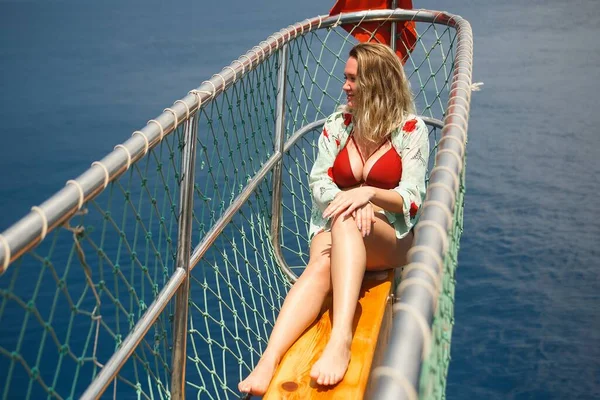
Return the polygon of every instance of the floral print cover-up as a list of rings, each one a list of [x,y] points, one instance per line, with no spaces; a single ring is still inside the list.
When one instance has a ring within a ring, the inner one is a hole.
[[[390,139],[393,147],[401,157],[402,163],[402,177],[397,187],[390,189],[396,191],[403,197],[403,213],[399,214],[383,211],[389,222],[394,226],[397,238],[403,238],[417,222],[421,205],[425,197],[425,176],[428,164],[429,150],[428,128],[422,119],[410,114],[397,129],[392,132]],[[326,121],[322,133],[318,139],[318,153],[309,177],[309,185],[313,200],[309,230],[309,239],[321,231],[330,229],[331,221],[322,217],[323,212],[329,204],[341,190],[334,182],[331,175],[331,169],[337,155],[345,145],[353,129],[352,119],[350,114],[339,111],[329,116]]]

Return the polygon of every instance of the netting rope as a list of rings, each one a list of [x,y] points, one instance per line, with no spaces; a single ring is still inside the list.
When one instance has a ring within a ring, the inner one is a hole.
[[[412,261],[404,270],[398,292],[421,290],[433,301],[431,326],[424,314],[396,298],[395,311],[409,314],[419,327],[423,358],[419,383],[414,386],[403,371],[385,366],[375,370],[372,379],[390,377],[404,385],[408,398],[443,398],[448,370],[456,267],[461,233],[465,187],[464,176],[470,92],[479,86],[470,82],[472,45],[458,39],[456,28],[461,18],[432,11],[379,10],[329,17],[319,16],[293,25],[270,36],[151,120],[101,161],[96,161],[81,177],[67,182],[58,202],[50,201],[33,208],[23,224],[31,224],[33,242],[18,245],[12,228],[0,234],[0,253],[4,274],[0,278],[0,368],[5,372],[1,398],[78,398],[99,373],[112,355],[131,345],[131,356],[115,369],[111,393],[116,399],[129,395],[144,399],[169,398],[172,392],[171,374],[174,310],[172,296],[185,278],[175,269],[181,215],[191,213],[192,270],[189,276],[186,395],[213,399],[238,398],[237,384],[256,364],[264,349],[278,312],[291,284],[290,277],[302,273],[308,259],[308,224],[312,207],[307,178],[315,156],[322,120],[342,102],[343,67],[349,50],[356,42],[351,33],[365,30],[362,23],[375,22],[378,29],[393,21],[414,20],[418,38],[405,64],[419,114],[430,121],[430,158],[427,198],[422,212],[439,215],[441,220],[417,225],[442,251],[419,243],[408,252]],[[184,209],[180,202],[187,144],[184,125],[196,130],[192,209]],[[138,343],[125,343],[149,309],[154,313]],[[278,110],[285,110],[283,143],[277,143],[274,135]],[[274,166],[281,166],[280,198],[274,198]],[[284,64],[286,91],[280,94],[277,78]],[[276,231],[272,229],[273,209],[280,213]],[[282,45],[287,47],[285,63],[281,64]],[[450,95],[457,98],[448,109]],[[346,32],[341,25],[355,27]]]

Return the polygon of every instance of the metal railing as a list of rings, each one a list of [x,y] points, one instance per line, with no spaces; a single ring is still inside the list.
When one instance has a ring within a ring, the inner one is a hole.
[[[436,157],[436,167],[430,172],[427,196],[420,221],[415,230],[415,242],[408,259],[414,267],[405,279],[418,279],[426,284],[397,286],[392,335],[383,364],[373,370],[372,398],[385,399],[413,398],[417,395],[422,358],[425,353],[436,299],[428,287],[439,287],[442,259],[448,248],[448,230],[452,223],[454,207],[463,171],[470,102],[472,59],[472,36],[469,24],[460,17],[442,12],[419,10],[380,10],[352,13],[333,17],[321,16],[293,25],[274,34],[167,109],[109,154],[77,178],[69,181],[64,188],[5,231],[0,235],[0,271],[4,272],[10,264],[44,240],[48,233],[68,221],[89,201],[97,196],[176,129],[184,124],[184,144],[181,157],[181,186],[176,268],[168,281],[84,394],[85,399],[97,398],[105,391],[168,303],[176,296],[172,365],[171,392],[174,398],[185,398],[185,371],[189,275],[226,226],[268,174],[273,174],[272,237],[274,256],[291,282],[297,275],[288,267],[279,242],[282,215],[281,198],[281,169],[284,156],[304,134],[322,125],[322,119],[306,124],[285,141],[285,110],[287,55],[291,41],[318,29],[331,29],[341,24],[355,24],[366,21],[405,21],[426,22],[450,26],[456,29],[458,38],[450,94]],[[197,127],[198,112],[241,78],[257,68],[267,59],[276,54],[279,58],[279,69],[274,148],[270,157],[192,250],[191,232]],[[433,118],[428,123],[439,124]]]

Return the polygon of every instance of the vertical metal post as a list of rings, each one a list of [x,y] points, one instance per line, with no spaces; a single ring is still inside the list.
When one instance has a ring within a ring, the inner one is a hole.
[[[187,335],[188,303],[190,282],[189,277],[189,265],[191,249],[191,234],[193,203],[195,162],[196,156],[197,124],[199,113],[186,121],[184,127],[185,131],[184,136],[185,140],[181,163],[181,173],[180,206],[177,257],[177,268],[185,270],[185,279],[176,293],[175,308],[171,386],[171,398],[177,400],[185,400],[186,353]]]
[[[397,26],[397,22],[393,21],[392,21],[391,25],[391,29],[390,46],[394,52],[396,51],[397,47],[396,41],[397,37],[396,38],[397,34],[396,30]],[[392,0],[391,5],[391,9],[396,9],[397,7],[397,0]]]
[[[273,172],[272,208],[271,233],[271,239],[274,250],[274,255],[277,262],[281,265],[286,265],[281,252],[280,239],[280,232],[282,201],[282,170],[284,143],[285,125],[286,89],[288,44],[284,44],[281,49],[279,55],[278,90],[276,104],[277,115],[276,118],[274,147],[275,153],[280,155],[280,159],[274,167]],[[288,279],[293,282],[298,278],[285,269],[281,269],[288,274]]]

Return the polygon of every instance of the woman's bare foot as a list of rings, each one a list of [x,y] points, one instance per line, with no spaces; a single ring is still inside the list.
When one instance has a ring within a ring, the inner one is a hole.
[[[238,390],[243,393],[250,393],[257,396],[261,396],[265,394],[272,379],[279,362],[277,358],[270,357],[265,354],[261,358],[256,366],[249,376],[238,384]]]
[[[335,385],[342,380],[347,370],[349,363],[351,354],[350,349],[352,337],[344,338],[331,337],[318,361],[314,364],[309,375],[320,385],[327,385],[325,386]]]

